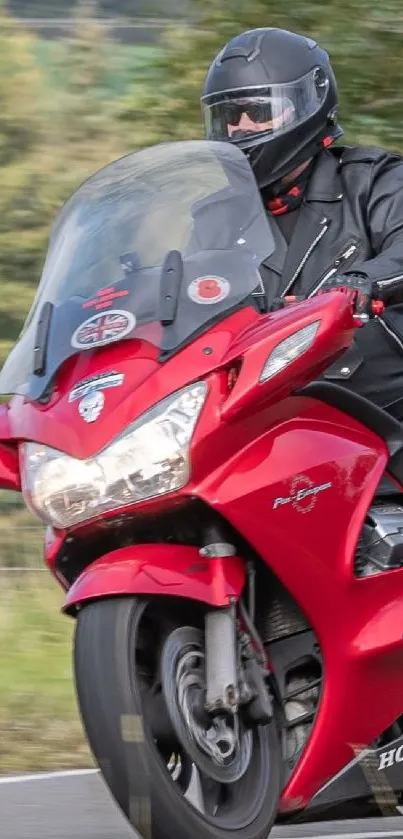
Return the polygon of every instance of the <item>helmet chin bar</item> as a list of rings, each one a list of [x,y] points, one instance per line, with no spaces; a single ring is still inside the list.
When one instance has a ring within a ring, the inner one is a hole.
[[[276,193],[280,192],[284,178],[296,169],[303,163],[316,156],[324,148],[323,141],[325,137],[330,137],[333,142],[341,137],[344,133],[341,127],[336,123],[325,127],[321,133],[308,139],[306,143],[294,157],[291,148],[288,160],[282,160],[281,165],[276,168],[276,160],[271,171],[269,159],[266,168],[264,160],[273,142],[279,143],[280,137],[274,140],[267,138],[251,146],[240,147],[247,157],[254,173],[260,190],[270,187],[270,193],[275,197]]]

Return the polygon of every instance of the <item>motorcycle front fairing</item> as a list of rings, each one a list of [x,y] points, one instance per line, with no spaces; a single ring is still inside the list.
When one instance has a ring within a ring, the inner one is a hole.
[[[225,352],[235,332],[257,315],[252,293],[262,294],[259,265],[273,250],[273,240],[253,174],[243,154],[229,145],[203,142],[167,143],[130,155],[105,167],[82,185],[66,203],[54,224],[41,282],[20,337],[0,373],[0,392],[15,394],[9,409],[10,435],[19,447],[25,501],[49,526],[47,542],[49,565],[55,571],[55,542],[62,551],[67,533],[128,511],[137,501],[135,493],[122,489],[106,488],[114,494],[113,504],[105,503],[105,486],[101,505],[90,496],[90,486],[96,486],[102,462],[110,475],[113,463],[108,451],[138,423],[173,394],[183,392],[195,380],[203,380]],[[244,579],[243,565],[237,556],[226,564],[222,585],[202,568],[195,572],[195,551],[189,548],[186,562],[174,574],[178,584],[170,583],[170,594],[184,595],[200,576],[199,594],[219,606],[241,591]],[[68,601],[76,604],[94,582],[99,595],[111,587],[107,556],[83,577]],[[139,589],[139,552],[133,548],[133,557],[110,555],[110,568],[132,589]],[[104,408],[94,422],[84,423],[81,408],[87,393],[103,394]],[[33,472],[38,461],[55,465],[42,481],[44,502],[36,503]],[[158,566],[166,556],[166,546],[161,545],[161,557],[154,555],[154,576],[141,572],[150,593],[164,589],[164,582],[155,583]],[[65,486],[59,486],[51,513],[46,495],[57,472],[71,475]],[[196,349],[183,366],[174,362],[184,348]],[[207,350],[204,335],[215,323],[218,331]],[[62,507],[67,496],[76,514],[63,518]],[[87,494],[90,513],[79,518]],[[233,326],[223,325],[233,315]],[[66,584],[60,572],[56,571],[60,583]]]

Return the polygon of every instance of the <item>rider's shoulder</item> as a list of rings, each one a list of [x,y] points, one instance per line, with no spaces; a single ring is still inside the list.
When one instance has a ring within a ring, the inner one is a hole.
[[[390,151],[381,147],[375,146],[339,146],[335,151],[339,159],[339,164],[341,168],[354,164],[369,164],[373,166],[381,166],[393,163],[403,163],[403,156],[394,151]]]

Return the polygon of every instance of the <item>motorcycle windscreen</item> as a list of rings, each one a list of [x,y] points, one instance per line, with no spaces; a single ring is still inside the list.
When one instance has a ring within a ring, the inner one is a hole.
[[[162,144],[126,156],[106,166],[83,183],[64,205],[53,226],[41,279],[33,303],[18,340],[0,372],[0,394],[23,393],[36,400],[48,390],[60,366],[72,355],[92,352],[118,341],[136,339],[146,340],[161,349],[160,358],[178,350],[196,335],[241,305],[253,292],[262,293],[259,267],[263,259],[273,252],[274,241],[253,173],[244,153],[227,142],[183,141]]]

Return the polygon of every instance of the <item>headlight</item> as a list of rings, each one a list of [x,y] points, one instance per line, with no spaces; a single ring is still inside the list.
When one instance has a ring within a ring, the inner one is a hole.
[[[159,403],[135,422],[113,442],[96,456],[87,460],[75,459],[57,450],[32,442],[22,444],[20,450],[23,494],[28,505],[41,519],[57,528],[67,528],[107,512],[181,488],[188,482],[190,474],[189,449],[195,426],[205,400],[207,389],[206,382],[198,382],[180,391]]]
[[[261,383],[266,381],[285,368],[310,348],[314,341],[321,321],[315,321],[290,335],[276,346],[265,363],[259,379]]]

